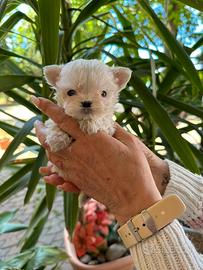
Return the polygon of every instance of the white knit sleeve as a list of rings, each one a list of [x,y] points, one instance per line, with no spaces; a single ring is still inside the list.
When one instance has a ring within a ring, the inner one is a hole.
[[[203,256],[198,253],[191,242],[187,237],[178,221],[174,220],[172,223],[161,230],[156,234],[139,243],[131,248],[130,249],[131,255],[135,264],[136,270],[203,270]]]
[[[169,166],[170,178],[169,182],[166,188],[164,195],[165,196],[172,194],[176,194],[182,199],[186,206],[186,210],[184,214],[179,218],[187,225],[195,229],[203,229],[203,177],[192,173],[186,169],[171,161],[166,160]]]

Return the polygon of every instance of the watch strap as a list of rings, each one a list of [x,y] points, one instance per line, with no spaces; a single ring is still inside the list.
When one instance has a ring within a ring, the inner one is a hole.
[[[164,198],[153,205],[146,210],[144,210],[139,214],[131,219],[126,223],[118,229],[118,233],[127,248],[129,248],[141,241],[149,237],[157,232],[163,228],[181,215],[182,215],[186,208],[184,204],[180,198],[176,195],[171,195]]]

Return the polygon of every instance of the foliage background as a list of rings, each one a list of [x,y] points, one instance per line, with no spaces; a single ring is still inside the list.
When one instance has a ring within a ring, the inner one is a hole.
[[[142,139],[146,145],[163,158],[168,158],[184,165],[193,172],[202,172],[203,168],[203,136],[202,81],[203,75],[202,71],[203,65],[202,6],[201,1],[183,0],[139,0],[135,1],[127,0],[123,1],[119,0],[88,1],[76,0],[69,1],[63,0],[0,0],[0,94],[1,112],[8,115],[8,111],[4,105],[18,104],[25,107],[32,113],[33,117],[27,121],[18,115],[10,115],[12,120],[8,123],[0,120],[0,128],[14,138],[0,160],[0,169],[11,168],[15,171],[0,187],[0,203],[4,202],[21,190],[27,188],[24,201],[27,205],[38,188],[41,181],[38,171],[39,167],[46,162],[44,151],[40,146],[33,132],[33,124],[36,119],[44,119],[39,110],[32,105],[29,100],[31,95],[50,97],[51,92],[42,77],[42,66],[56,63],[60,64],[79,58],[91,59],[98,58],[110,65],[118,65],[130,67],[133,71],[133,76],[127,88],[121,93],[119,110],[116,114],[116,120],[124,127]],[[32,216],[24,237],[21,242],[21,251],[28,259],[24,261],[24,266],[28,265],[29,257],[26,252],[31,252],[32,258],[36,258],[35,246],[42,231],[51,210],[56,193],[53,187],[48,186],[41,188],[42,198]],[[77,196],[70,194],[64,194],[64,210],[66,225],[72,232],[77,216]],[[3,213],[3,220],[8,222],[12,216],[8,217]],[[44,259],[50,251],[45,248]],[[16,224],[15,229],[26,229]],[[16,121],[21,124],[16,125]]]

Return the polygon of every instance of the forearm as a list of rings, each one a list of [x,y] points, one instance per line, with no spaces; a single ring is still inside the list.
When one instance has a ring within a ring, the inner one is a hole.
[[[131,248],[130,251],[136,268],[142,270],[159,270],[157,269],[166,270],[190,270],[198,270],[203,269],[203,259],[202,255],[198,254],[190,240],[186,236],[181,226],[177,220],[176,220],[161,230],[156,234],[139,243]]]

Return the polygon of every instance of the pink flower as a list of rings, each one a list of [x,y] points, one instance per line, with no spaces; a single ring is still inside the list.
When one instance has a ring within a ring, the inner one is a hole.
[[[102,204],[92,199],[85,204],[84,209],[85,213],[84,214],[84,221],[87,222],[94,222],[95,224],[95,229],[96,231],[100,231],[105,235],[107,235],[109,231],[108,225],[109,226],[112,222],[112,217],[107,211],[106,207]]]
[[[92,223],[88,223],[84,225],[82,225],[79,221],[76,226],[75,231],[73,237],[73,243],[75,246],[76,252],[78,257],[81,257],[87,253],[87,252],[92,253],[99,253],[99,248],[105,245],[106,245],[106,241],[102,236],[94,234],[94,224]]]
[[[78,222],[75,229],[73,237],[73,243],[75,247],[78,257],[81,257],[87,253],[91,253],[98,254],[100,249],[105,246],[107,242],[105,238],[109,232],[109,225],[112,223],[113,219],[112,215],[109,214],[105,206],[92,199],[84,205],[84,207],[81,218],[81,222]]]

